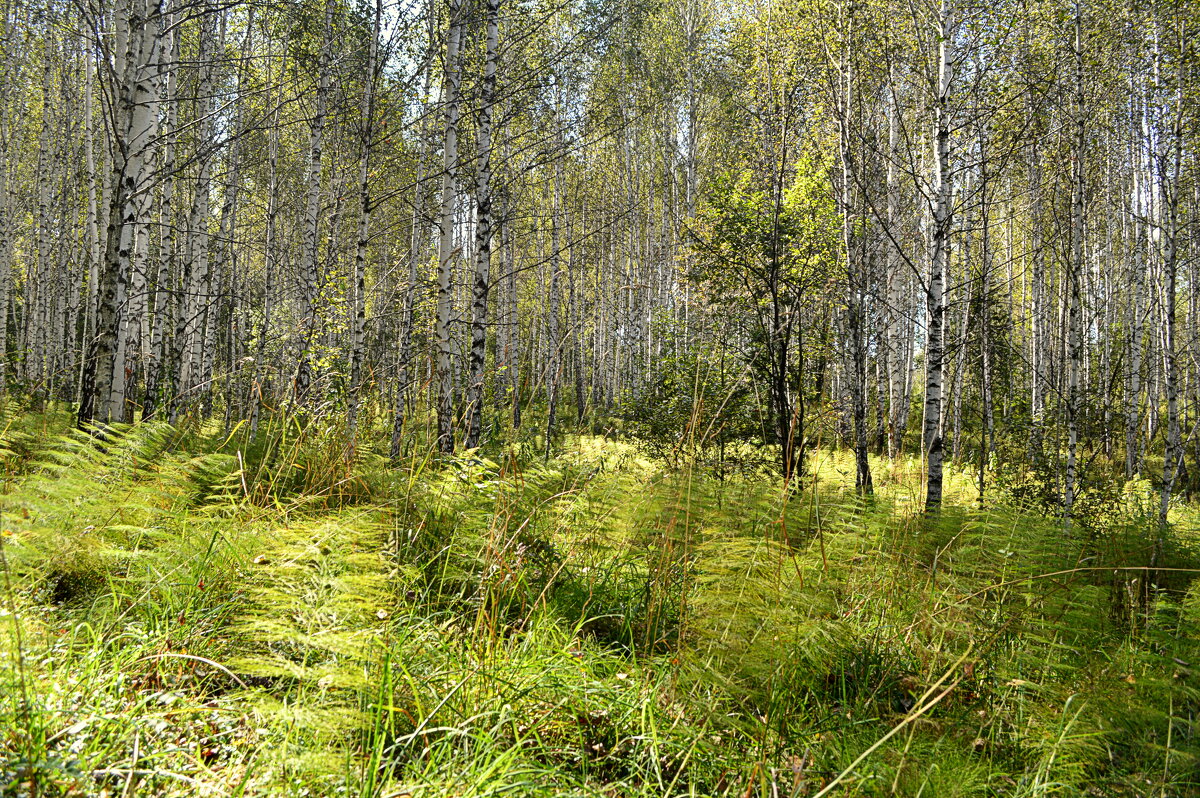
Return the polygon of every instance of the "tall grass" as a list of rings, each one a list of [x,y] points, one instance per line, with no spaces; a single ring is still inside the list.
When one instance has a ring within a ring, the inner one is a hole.
[[[624,443],[591,436],[564,439],[547,462],[542,447],[518,441],[440,461],[415,437],[403,462],[390,463],[371,445],[347,446],[340,423],[268,418],[258,432],[149,424],[110,430],[101,438],[71,430],[66,414],[11,415],[0,442],[5,474],[0,540],[0,795],[692,795],[763,796],[1186,795],[1200,792],[1193,669],[1200,660],[1200,589],[1193,589],[1195,513],[1181,504],[1159,586],[1145,587],[1154,516],[1147,485],[1131,484],[1070,529],[1019,490],[1006,488],[980,507],[970,473],[950,476],[947,509],[935,519],[918,515],[919,463],[873,462],[880,491],[868,501],[852,493],[853,462],[841,452],[817,451],[802,490],[784,490],[765,474],[712,478],[682,463],[670,468]]]

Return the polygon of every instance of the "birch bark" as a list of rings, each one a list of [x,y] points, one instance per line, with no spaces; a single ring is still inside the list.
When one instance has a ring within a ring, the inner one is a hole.
[[[453,426],[452,314],[453,308],[452,272],[455,255],[454,236],[455,202],[456,198],[455,179],[458,163],[458,134],[460,91],[460,44],[466,7],[465,0],[452,0],[447,41],[443,93],[444,115],[443,170],[440,216],[437,286],[436,338],[437,344],[436,361],[438,449],[444,453],[452,453],[454,449]]]
[[[348,438],[352,454],[355,444],[362,383],[362,368],[365,340],[366,304],[365,276],[372,206],[369,177],[372,145],[374,134],[374,98],[380,30],[382,21],[382,0],[376,0],[360,111],[362,119],[359,147],[359,214],[353,277],[353,300],[351,310],[350,380],[347,416]]]
[[[952,184],[950,170],[951,140],[950,96],[954,75],[954,10],[950,0],[941,0],[939,16],[938,70],[934,117],[935,130],[933,175],[934,210],[926,293],[927,331],[925,361],[925,390],[923,436],[927,467],[926,512],[936,512],[942,504],[943,482],[943,438],[941,429],[944,345],[944,323],[945,307],[944,282],[952,215]]]
[[[475,265],[472,298],[471,341],[467,396],[467,429],[464,448],[472,449],[478,446],[481,434],[488,302],[494,217],[492,191],[492,114],[495,94],[498,47],[498,29],[500,0],[487,0],[485,64],[479,99],[480,106],[476,123],[476,172],[475,176],[476,230]]]
[[[1068,288],[1066,417],[1067,429],[1067,455],[1064,478],[1063,501],[1064,518],[1070,520],[1077,495],[1077,469],[1082,361],[1083,357],[1082,322],[1082,274],[1084,265],[1084,163],[1086,140],[1085,106],[1083,92],[1083,69],[1082,12],[1080,3],[1076,1],[1074,13],[1074,90],[1072,115],[1073,137],[1073,158],[1071,178],[1070,254],[1066,276]]]
[[[300,285],[298,309],[300,348],[293,384],[293,399],[297,407],[303,407],[308,403],[313,375],[311,361],[311,350],[315,341],[317,326],[318,259],[322,177],[327,107],[331,81],[330,73],[334,0],[326,0],[318,65],[318,80],[315,95],[315,110],[311,121],[305,207],[303,219],[303,238],[299,272]]]

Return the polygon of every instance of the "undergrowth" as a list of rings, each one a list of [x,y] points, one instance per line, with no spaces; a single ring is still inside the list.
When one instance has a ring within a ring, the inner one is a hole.
[[[590,436],[564,440],[551,459],[519,442],[438,462],[416,442],[398,464],[363,442],[350,453],[337,422],[268,419],[260,431],[152,424],[79,433],[65,413],[11,415],[0,441],[5,476],[0,537],[0,795],[195,795],[464,796],[469,795],[988,796],[1200,794],[1196,667],[1200,662],[1200,588],[1193,587],[1195,513],[1180,504],[1168,548],[1153,572],[1148,569],[1157,520],[1150,485],[1131,483],[1068,524],[1010,479],[980,501],[969,473],[948,477],[946,509],[935,519],[919,515],[919,463],[873,461],[878,495],[865,500],[852,493],[853,462],[841,452],[817,452],[802,488],[787,490],[763,475],[714,478],[653,459],[624,443]]]

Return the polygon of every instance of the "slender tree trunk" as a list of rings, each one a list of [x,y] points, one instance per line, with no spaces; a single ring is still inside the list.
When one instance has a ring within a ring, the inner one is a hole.
[[[251,386],[250,432],[252,436],[257,432],[261,416],[266,388],[266,345],[271,336],[272,320],[275,304],[277,275],[276,268],[278,254],[277,231],[279,207],[278,166],[279,144],[279,117],[281,97],[272,94],[269,99],[272,109],[268,140],[267,162],[268,172],[263,254],[264,262],[264,280],[262,298],[262,319],[258,334]],[[268,48],[267,61],[268,76],[273,62],[272,52]],[[281,68],[286,62],[286,47],[281,58]]]
[[[519,314],[516,260],[511,221],[506,220],[502,227],[502,238],[507,276],[509,310],[508,337],[508,375],[513,428],[519,430],[522,420],[522,410],[521,403]]]
[[[215,22],[210,16],[201,22],[199,56],[201,75],[197,100],[198,136],[196,156],[199,162],[197,179],[186,224],[186,239],[184,246],[186,269],[185,293],[181,305],[182,317],[177,320],[176,339],[178,365],[171,414],[172,422],[176,421],[187,405],[194,403],[198,395],[208,389],[203,383],[205,334],[211,304],[210,238],[208,229],[213,153],[210,149],[214,125],[213,121],[215,69],[211,61],[213,52],[217,49]]]
[[[0,99],[0,400],[6,392],[8,373],[10,365],[8,353],[8,318],[11,288],[12,262],[12,216],[9,186],[10,162],[10,119],[7,103]],[[87,108],[85,142],[86,152],[90,162],[92,152],[91,145],[90,112],[91,84],[90,78],[85,85]],[[90,191],[89,220],[94,219],[95,201],[94,166],[88,169]],[[0,44],[0,59],[8,59],[7,48]],[[89,226],[89,231],[94,234],[94,221]],[[89,57],[88,62],[89,76],[92,62]]]
[[[133,0],[133,5],[119,8],[116,14],[121,28],[128,32],[124,37],[127,48],[120,60],[118,95],[114,123],[117,134],[115,141],[106,252],[99,280],[97,326],[85,368],[78,419],[81,426],[93,421],[122,420],[125,366],[117,361],[118,339],[126,277],[128,273],[139,209],[146,207],[141,201],[141,194],[149,188],[146,159],[156,122],[150,114],[158,71],[160,12],[154,0]]]
[[[981,131],[980,138],[980,263],[979,311],[980,319],[978,324],[981,356],[980,365],[980,384],[982,396],[982,424],[978,471],[978,491],[981,504],[985,493],[987,468],[994,441],[994,425],[991,320],[991,280],[992,250],[990,237],[989,178],[985,136]]]
[[[1164,340],[1164,379],[1167,402],[1167,428],[1159,518],[1160,525],[1151,564],[1157,565],[1162,553],[1171,495],[1182,466],[1184,453],[1181,431],[1179,399],[1180,387],[1178,356],[1176,342],[1176,295],[1179,223],[1180,170],[1182,165],[1184,132],[1183,87],[1177,87],[1177,108],[1171,132],[1171,151],[1158,156],[1158,182],[1161,195],[1162,219],[1159,232],[1162,240],[1162,260],[1164,291],[1163,299],[1165,319]]]
[[[856,180],[851,170],[864,166],[854,162],[853,140],[850,129],[855,114],[854,75],[848,48],[843,54],[841,74],[841,111],[839,115],[839,137],[842,172],[840,190],[840,199],[843,223],[843,246],[846,260],[847,296],[847,324],[850,340],[850,368],[849,383],[854,432],[854,447],[856,466],[856,490],[862,495],[873,495],[873,484],[868,455],[867,408],[867,358],[863,311],[865,301],[866,251],[864,214],[860,213],[854,190]],[[852,19],[850,29],[854,30]]]
[[[369,178],[372,142],[374,134],[374,93],[377,68],[378,46],[382,16],[382,0],[375,0],[375,9],[360,111],[362,117],[359,162],[359,215],[353,278],[353,300],[351,312],[350,381],[347,414],[348,437],[352,453],[355,447],[362,382],[362,365],[365,349],[366,295],[365,277],[372,206]]]
[[[899,235],[898,224],[899,204],[897,170],[899,123],[894,90],[889,90],[889,101],[887,105],[888,135],[884,182],[886,204],[884,222],[886,229],[881,237],[885,292],[883,343],[881,347],[886,384],[881,383],[881,389],[886,388],[887,415],[885,421],[887,440],[887,456],[894,461],[902,453],[905,412],[908,398],[905,392],[906,344],[909,336],[905,336],[904,331],[909,330],[906,286],[908,275],[895,243]],[[889,86],[894,82],[889,71]]]
[[[444,453],[452,453],[454,449],[453,424],[453,399],[452,328],[453,294],[452,275],[455,256],[454,237],[455,203],[456,198],[455,179],[458,163],[458,134],[460,91],[460,44],[466,7],[465,0],[451,0],[449,28],[447,40],[443,91],[444,115],[443,174],[441,200],[438,263],[436,331],[437,348],[436,361],[438,449]]]
[[[1030,449],[1031,459],[1040,459],[1043,455],[1043,445],[1045,414],[1045,397],[1049,382],[1047,363],[1049,340],[1046,329],[1050,306],[1046,298],[1046,280],[1043,251],[1040,150],[1036,143],[1031,150],[1029,174],[1030,205],[1029,210],[1031,231],[1030,242],[1031,343],[1030,348],[1031,372],[1030,387],[1031,416]]]
[[[585,370],[582,302],[584,277],[578,262],[577,251],[572,247],[568,262],[568,314],[572,347],[572,356],[577,419],[580,426],[584,423],[587,407],[587,396],[585,388]]]
[[[561,335],[559,321],[561,301],[561,258],[560,251],[563,208],[562,185],[562,149],[561,121],[556,114],[555,123],[558,128],[556,139],[558,154],[554,166],[551,232],[551,247],[547,317],[547,393],[546,456],[548,460],[551,450],[551,441],[556,428],[562,365]],[[560,95],[556,108],[562,103]]]
[[[331,81],[330,73],[334,0],[327,0],[325,4],[323,29],[320,48],[314,116],[311,120],[305,208],[303,220],[303,241],[299,267],[300,285],[298,313],[301,325],[300,348],[293,386],[293,398],[297,407],[302,408],[308,403],[312,380],[311,350],[317,334],[317,307],[319,238],[322,178],[327,107]]]
[[[27,301],[31,309],[26,318],[28,349],[27,388],[38,404],[48,398],[46,387],[49,355],[47,344],[48,306],[53,298],[48,284],[52,270],[50,263],[54,246],[53,231],[57,226],[51,216],[51,164],[59,160],[53,150],[57,148],[57,136],[53,145],[50,140],[51,130],[58,125],[51,112],[55,105],[51,97],[55,41],[47,35],[43,54],[41,95],[42,109],[38,138],[38,152],[35,177],[36,191],[36,260],[31,277],[26,283]]]
[[[484,73],[479,96],[480,107],[476,123],[476,159],[475,192],[477,213],[474,279],[472,297],[471,342],[467,398],[467,431],[464,447],[470,449],[478,447],[481,434],[488,302],[494,217],[491,186],[492,176],[492,114],[495,92],[498,51],[498,32],[500,0],[487,0],[486,23],[486,49]]]
[[[419,143],[413,192],[413,207],[408,265],[408,283],[403,297],[397,349],[398,365],[389,453],[393,461],[398,460],[402,448],[406,403],[415,370],[412,366],[412,342],[414,322],[414,309],[418,288],[419,270],[428,232],[428,226],[425,219],[425,172],[430,150],[429,109],[427,102],[432,85],[432,57],[424,65],[421,120],[418,129]],[[432,55],[436,46],[435,23],[436,5],[430,0],[426,15],[428,52]]]
[[[272,112],[272,122],[269,133],[267,158],[268,168],[267,197],[263,250],[264,254],[264,279],[262,299],[262,319],[258,335],[252,382],[250,429],[251,437],[257,433],[264,404],[266,373],[266,346],[271,334],[276,292],[277,226],[279,209],[278,166],[279,140],[279,100],[276,96]]]
[[[1131,479],[1141,474],[1141,461],[1138,434],[1142,387],[1144,320],[1143,297],[1145,290],[1147,236],[1145,230],[1148,211],[1143,201],[1144,194],[1148,189],[1142,166],[1144,150],[1135,131],[1131,155],[1133,166],[1133,195],[1134,217],[1131,223],[1133,235],[1132,254],[1130,259],[1131,287],[1127,311],[1129,359],[1125,401],[1125,462],[1126,478]],[[1140,105],[1135,105],[1133,123],[1134,131],[1142,129],[1145,111]]]
[[[966,294],[961,309],[956,350],[953,360],[953,370],[948,391],[950,408],[949,412],[950,446],[952,463],[960,462],[962,435],[962,407],[965,390],[967,355],[970,333],[974,321],[971,313],[972,287],[968,278],[963,288]],[[968,232],[964,237],[963,244],[959,251],[964,266],[963,271],[964,275],[968,274],[967,259],[970,253],[971,237]],[[949,323],[951,315],[947,309],[945,317]],[[970,229],[968,220],[964,226]]]
[[[1070,236],[1071,250],[1067,271],[1068,291],[1067,349],[1068,367],[1066,393],[1067,455],[1064,480],[1063,506],[1065,518],[1071,519],[1077,492],[1077,451],[1078,447],[1082,359],[1083,355],[1082,316],[1082,273],[1084,266],[1084,162],[1086,144],[1085,111],[1083,92],[1083,55],[1081,7],[1077,0],[1074,15],[1074,43],[1075,75],[1073,121],[1074,133],[1073,150]]]
[[[926,512],[937,512],[942,502],[943,464],[943,441],[941,425],[944,348],[943,344],[945,307],[944,280],[952,217],[952,190],[950,170],[950,144],[952,121],[950,117],[949,102],[955,64],[953,10],[950,0],[941,0],[938,76],[935,107],[934,192],[934,215],[926,293],[927,333],[925,360],[925,394],[923,438],[927,465]]]
[[[168,363],[165,349],[168,325],[171,320],[170,310],[179,301],[172,282],[176,261],[176,241],[174,208],[176,189],[176,147],[178,108],[176,97],[180,39],[176,24],[177,16],[173,11],[167,18],[168,37],[163,43],[166,72],[161,83],[160,105],[165,107],[165,125],[160,162],[162,171],[159,219],[161,233],[158,250],[150,342],[143,399],[143,419],[153,418],[162,404],[161,389],[169,382]]]

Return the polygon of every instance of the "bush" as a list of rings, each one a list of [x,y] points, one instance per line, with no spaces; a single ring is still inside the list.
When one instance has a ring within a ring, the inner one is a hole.
[[[639,393],[627,397],[620,408],[620,414],[629,435],[650,455],[668,462],[677,468],[686,464],[720,476],[757,469],[770,459],[768,449],[762,446],[762,433],[756,421],[759,414],[748,372],[718,344],[670,341],[670,328],[663,333],[669,338],[664,347],[670,354],[659,362],[653,381]]]

